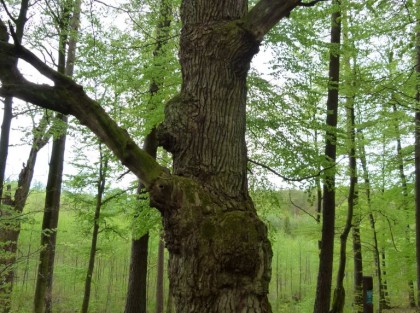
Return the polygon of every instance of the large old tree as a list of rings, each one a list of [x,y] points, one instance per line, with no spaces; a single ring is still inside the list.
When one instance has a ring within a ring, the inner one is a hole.
[[[126,131],[118,126],[97,103],[87,96],[82,87],[69,78],[51,69],[16,41],[8,44],[4,33],[0,38],[0,76],[1,82],[0,97],[12,96],[61,113],[73,115],[96,134],[132,172],[136,174],[150,192],[151,204],[162,213],[167,247],[170,253],[169,272],[171,288],[178,312],[272,312],[267,298],[272,253],[265,226],[258,217],[248,193],[247,178],[247,155],[245,139],[246,90],[246,79],[251,60],[256,53],[265,34],[281,19],[288,16],[295,7],[313,5],[320,0],[304,3],[300,0],[261,0],[248,12],[247,0],[183,0],[181,7],[182,29],[179,54],[183,79],[180,94],[166,104],[165,120],[158,128],[159,143],[173,155],[173,175],[169,173],[144,151],[138,147]],[[53,81],[53,86],[36,84],[27,81],[14,65],[16,58],[22,59],[33,65],[39,72]]]

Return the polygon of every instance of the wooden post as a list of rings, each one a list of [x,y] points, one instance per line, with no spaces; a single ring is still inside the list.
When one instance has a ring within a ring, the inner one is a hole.
[[[363,279],[363,313],[373,313],[373,278],[370,276],[364,276]]]

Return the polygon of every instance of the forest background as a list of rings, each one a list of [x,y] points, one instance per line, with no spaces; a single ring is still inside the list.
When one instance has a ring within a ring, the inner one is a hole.
[[[336,208],[334,274],[339,267],[340,236],[348,226],[349,198],[357,199],[350,223],[353,229],[348,240],[361,245],[364,275],[374,277],[374,309],[415,306],[417,302],[415,232],[415,119],[418,78],[416,73],[418,4],[408,1],[340,1],[341,45],[330,43],[331,14],[338,10],[336,2],[322,1],[311,7],[295,10],[268,33],[261,45],[263,60],[253,64],[248,79],[247,134],[249,185],[258,213],[267,225],[273,249],[272,275],[269,298],[274,312],[311,312],[316,295],[322,220],[322,186],[328,171],[333,167],[336,177]],[[17,148],[21,157],[35,147],[42,147],[36,140],[58,138],[66,131],[69,138],[64,168],[73,168],[64,177],[59,219],[55,252],[52,306],[54,312],[75,312],[86,302],[86,273],[92,249],[92,231],[97,238],[89,308],[90,312],[121,312],[125,306],[129,276],[131,239],[149,234],[147,285],[147,311],[170,311],[172,307],[167,281],[162,283],[162,264],[166,264],[159,249],[161,224],[158,212],[148,206],[147,195],[137,195],[137,181],[89,131],[71,117],[66,127],[52,112],[18,101],[14,101],[11,138],[20,140],[9,147],[9,157]],[[181,75],[177,57],[180,28],[179,2],[173,1],[81,1],[80,26],[75,30],[63,30],[63,13],[70,22],[77,12],[65,13],[71,1],[46,1],[28,2],[28,18],[21,42],[52,67],[60,67],[60,42],[64,32],[69,38],[78,33],[73,78],[141,143],[154,127],[163,120],[164,104],[179,91]],[[37,281],[45,191],[45,184],[36,177],[22,212],[12,212],[13,218],[19,221],[20,232],[16,259],[0,272],[14,270],[13,288],[6,306],[10,312],[28,312],[32,310]],[[325,123],[327,112],[326,104],[329,88],[329,60],[331,54],[339,55],[341,61],[338,124],[333,130]],[[354,311],[354,246],[349,244],[345,249],[347,261],[344,282],[346,300],[343,312]],[[3,205],[16,197],[19,176],[13,175],[23,162],[19,159],[8,157],[3,194]],[[333,165],[325,164],[324,147],[326,133],[333,131],[336,137],[337,159]],[[18,21],[20,1],[2,1],[1,20]],[[171,156],[162,149],[156,155],[160,163],[170,168]],[[358,178],[356,192],[350,193],[351,178]],[[357,172],[348,165],[352,156],[356,160]],[[9,227],[9,221],[2,216],[0,222]],[[96,210],[100,193],[101,210]],[[29,65],[21,65],[25,72]]]

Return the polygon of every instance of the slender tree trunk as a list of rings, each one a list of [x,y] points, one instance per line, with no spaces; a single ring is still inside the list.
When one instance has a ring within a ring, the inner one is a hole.
[[[416,227],[416,263],[417,285],[417,306],[420,307],[420,1],[418,0],[415,2],[416,14],[416,60],[416,64],[415,68],[416,72],[416,92],[415,115],[415,205]]]
[[[37,155],[40,150],[45,146],[49,139],[49,135],[44,136],[47,132],[47,120],[45,114],[39,125],[33,130],[34,137],[31,149],[27,161],[19,175],[18,184],[13,200],[8,201],[10,206],[9,216],[10,220],[2,229],[0,233],[0,242],[3,243],[2,250],[8,254],[1,254],[5,257],[0,258],[0,277],[2,284],[0,290],[0,307],[5,313],[10,311],[10,298],[12,290],[15,273],[14,264],[16,260],[17,244],[20,232],[20,221],[19,214],[21,214],[25,205],[29,192],[30,186],[33,176]],[[3,268],[8,270],[3,272]]]
[[[3,188],[5,177],[6,163],[8,154],[10,131],[11,123],[13,116],[12,112],[13,102],[13,97],[5,97],[4,102],[3,122],[2,122],[0,138],[0,203],[3,196]],[[25,26],[27,20],[26,17],[29,4],[29,0],[22,0],[19,15],[16,21],[16,37],[19,42],[23,41],[22,40]],[[2,40],[7,41],[8,38],[7,33],[7,27],[1,22],[0,26],[2,29],[2,33],[5,33],[5,38],[0,38]],[[17,66],[17,60],[14,64],[14,66]]]
[[[147,267],[149,234],[145,233],[141,238],[132,240],[131,251],[131,257],[129,277],[128,289],[125,307],[125,313],[145,313],[147,301],[146,294],[147,286]],[[160,21],[157,26],[156,31],[157,43],[153,53],[154,58],[158,58],[169,34],[171,19],[171,6],[167,0],[161,0],[160,5]],[[154,129],[146,136],[143,149],[156,160],[157,148],[156,129]],[[162,83],[160,77],[153,77],[149,89],[152,101],[154,96],[159,90]],[[138,193],[140,193],[144,187],[140,181]]]
[[[378,308],[380,313],[385,309],[389,308],[388,302],[385,296],[383,279],[382,277],[381,260],[380,249],[378,243],[376,227],[375,220],[373,213],[371,199],[371,187],[368,169],[367,166],[366,153],[364,143],[365,141],[362,130],[358,130],[360,138],[359,153],[360,160],[363,172],[363,178],[365,186],[365,190],[368,208],[368,214],[370,225],[372,230],[373,246],[373,253],[378,283],[379,295],[379,304]]]
[[[146,295],[147,285],[147,270],[149,233],[148,232],[138,239],[132,239],[131,250],[131,256],[129,276],[127,298],[126,296],[125,313],[147,313],[146,307],[147,301]],[[143,149],[154,158],[156,158],[157,151],[156,130],[154,129],[146,136]],[[144,187],[140,182],[138,192],[140,194]]]
[[[93,222],[93,230],[90,250],[88,266],[87,272],[85,280],[84,295],[82,305],[81,313],[87,313],[89,305],[91,290],[91,286],[96,254],[97,248],[97,243],[99,231],[99,221],[101,208],[104,202],[102,201],[105,189],[106,178],[108,170],[108,157],[104,155],[103,149],[101,143],[99,143],[100,162],[98,179],[97,184],[97,190],[95,210]]]
[[[402,148],[400,131],[399,126],[399,122],[396,118],[395,123],[396,136],[397,146],[397,153],[398,167],[403,197],[403,207],[404,213],[408,215],[408,196],[407,179],[405,174],[404,165],[404,161],[402,153]],[[408,278],[408,294],[409,304],[411,308],[416,306],[414,295],[414,284],[412,280]],[[410,227],[407,223],[405,234],[407,242],[411,242],[410,235]],[[397,114],[398,110],[395,102],[392,102],[393,112]],[[408,256],[405,257],[408,258]]]
[[[345,300],[345,291],[343,282],[345,273],[346,261],[347,258],[346,253],[347,241],[352,225],[354,209],[357,205],[358,194],[357,189],[357,179],[358,181],[357,173],[355,144],[355,132],[354,99],[354,95],[352,95],[346,100],[347,112],[347,128],[349,147],[349,169],[350,177],[348,201],[348,207],[346,223],[343,231],[340,237],[340,252],[339,267],[337,275],[337,281],[335,289],[331,313],[342,313],[344,308]],[[361,263],[360,237],[357,238],[358,242],[353,241],[354,245],[356,243],[359,249],[354,251],[355,267],[359,267]],[[360,269],[355,270],[355,287],[357,282],[360,283]],[[360,258],[356,260],[356,254]],[[357,312],[360,312],[360,308],[357,308]],[[353,228],[353,235],[355,234],[355,230]],[[361,289],[358,285],[356,289]],[[360,298],[361,293],[359,295]]]
[[[61,128],[61,133],[53,135],[53,142],[46,191],[46,195],[41,237],[41,247],[42,249],[40,253],[34,301],[34,313],[52,313],[52,290],[56,240],[60,203],[64,159],[67,127],[67,116],[60,113],[56,115],[56,121]],[[71,77],[73,74],[76,44],[76,36],[79,24],[81,0],[77,0],[72,7],[68,7],[69,2],[63,4],[60,20],[60,24],[58,66],[58,72]],[[68,55],[66,63],[66,45],[68,38]],[[69,29],[73,31],[72,35],[68,36]],[[70,21],[70,13],[74,14]],[[73,8],[73,12],[69,11]]]
[[[13,116],[12,111],[13,97],[5,97],[4,102],[3,121],[1,126],[0,143],[0,201],[3,197],[3,188],[5,177],[6,163],[8,154],[9,142],[11,124]]]
[[[157,270],[156,294],[156,313],[163,313],[164,301],[164,245],[163,236],[159,241],[158,249]]]
[[[330,307],[330,298],[332,278],[333,255],[334,247],[335,213],[335,169],[334,167],[325,171],[323,194],[322,231],[320,258],[316,294],[314,309],[314,313],[324,313],[329,311]],[[332,14],[331,41],[329,71],[329,86],[327,104],[327,118],[326,123],[329,129],[326,134],[325,156],[327,165],[326,168],[336,162],[336,142],[337,136],[335,131],[337,124],[338,98],[340,60],[339,49],[341,35],[340,8],[340,0],[332,0],[333,5],[337,7]]]

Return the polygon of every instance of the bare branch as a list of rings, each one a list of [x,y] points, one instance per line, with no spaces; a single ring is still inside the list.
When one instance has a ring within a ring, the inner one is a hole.
[[[313,178],[320,176],[323,171],[324,173],[324,171],[334,167],[337,164],[334,164],[319,171],[315,174],[302,177],[298,178],[292,178],[282,175],[275,170],[270,167],[266,165],[255,161],[250,159],[248,159],[249,162],[264,168],[277,176],[287,181],[292,181],[299,182]]]

